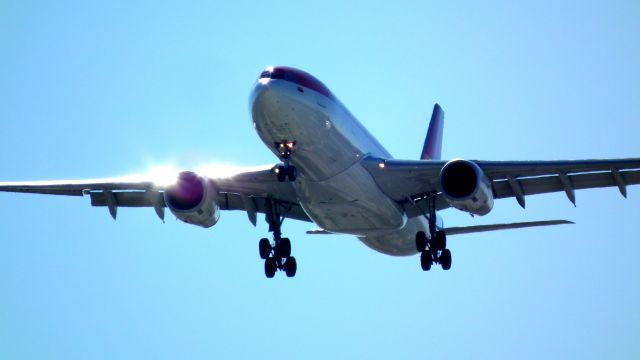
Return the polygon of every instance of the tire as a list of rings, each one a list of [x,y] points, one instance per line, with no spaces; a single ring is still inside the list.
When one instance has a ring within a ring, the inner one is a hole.
[[[297,263],[295,257],[289,257],[286,261],[284,265],[284,269],[287,277],[294,277],[297,271]]]
[[[277,179],[279,182],[283,182],[285,181],[287,176],[287,172],[284,166],[278,166],[276,176],[277,174]]]
[[[435,241],[436,249],[439,250],[445,250],[446,248],[446,235],[444,231],[437,231],[435,235]]]
[[[296,180],[297,176],[297,171],[296,167],[292,166],[289,166],[287,169],[287,177],[290,182],[294,182]]]
[[[282,238],[279,245],[279,256],[283,258],[289,258],[291,255],[291,243],[289,239],[287,238]]]
[[[422,251],[420,257],[422,270],[424,271],[428,271],[430,270],[432,265],[432,261],[431,254],[427,251]]]
[[[441,252],[440,259],[439,259],[442,266],[443,270],[448,270],[451,268],[452,260],[451,253],[449,249],[446,249]]]
[[[269,256],[272,249],[269,240],[265,238],[262,238],[259,242],[259,250],[260,258],[263,259],[267,259]]]
[[[416,249],[418,253],[422,252],[426,249],[427,243],[427,239],[426,234],[422,231],[420,231],[416,233]]]
[[[267,278],[273,278],[277,269],[277,265],[275,259],[273,258],[266,258],[264,266],[265,274]]]

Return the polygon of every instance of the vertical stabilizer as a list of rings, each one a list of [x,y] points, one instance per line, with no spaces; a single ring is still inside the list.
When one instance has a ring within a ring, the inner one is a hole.
[[[443,136],[444,116],[444,112],[437,102],[434,107],[425,141],[420,159],[423,160],[440,160],[441,158],[442,140]]]

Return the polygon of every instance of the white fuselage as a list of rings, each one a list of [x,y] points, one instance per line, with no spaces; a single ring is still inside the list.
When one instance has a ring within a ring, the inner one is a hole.
[[[329,232],[355,235],[368,246],[380,252],[391,255],[412,255],[416,253],[415,236],[418,231],[423,231],[429,236],[427,220],[423,217],[408,219],[402,207],[382,192],[370,174],[360,163],[363,158],[370,156],[390,159],[391,155],[379,143],[350,113],[340,102],[315,91],[285,80],[275,79],[259,79],[251,95],[250,105],[254,126],[265,145],[279,156],[275,143],[285,141],[296,141],[296,147],[290,161],[298,170],[298,176],[293,185],[301,206],[310,218],[319,226]]]

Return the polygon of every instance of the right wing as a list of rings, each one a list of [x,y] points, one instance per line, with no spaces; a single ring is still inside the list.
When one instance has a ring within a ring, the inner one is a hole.
[[[0,191],[5,192],[76,196],[90,196],[91,206],[99,206],[108,207],[111,214],[115,219],[117,207],[147,207],[154,208],[158,216],[164,220],[164,210],[166,206],[163,194],[167,184],[160,181],[153,175],[143,175],[114,178],[83,180],[16,182],[0,182]],[[292,185],[288,182],[278,182],[271,166],[267,167],[255,168],[248,171],[241,171],[229,176],[219,176],[213,171],[205,169],[201,175],[207,177],[214,183],[218,193],[217,200],[221,210],[241,210],[246,211],[251,221],[255,226],[257,213],[265,213],[269,202],[274,201],[285,206],[288,210],[286,214],[287,218],[305,221],[311,221],[301,207],[296,198]]]

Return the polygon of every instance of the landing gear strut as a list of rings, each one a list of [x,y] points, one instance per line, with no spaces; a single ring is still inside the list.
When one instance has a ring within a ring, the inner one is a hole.
[[[278,270],[284,271],[288,278],[295,276],[297,269],[297,263],[295,257],[291,257],[291,243],[289,239],[281,237],[281,226],[285,218],[286,212],[291,209],[291,204],[286,205],[271,199],[267,199],[266,204],[267,209],[266,214],[266,220],[269,225],[269,232],[273,232],[273,243],[266,238],[259,240],[259,253],[261,258],[265,260],[264,267],[266,278],[273,278]]]
[[[416,250],[421,253],[420,260],[423,271],[429,271],[433,263],[439,263],[444,270],[450,270],[452,260],[450,250],[446,248],[446,236],[445,232],[436,228],[436,203],[437,193],[433,192],[426,196],[428,214],[426,214],[428,219],[430,238],[427,238],[425,232],[421,231],[417,232],[416,237]]]
[[[282,142],[277,142],[274,144],[280,156],[283,160],[284,164],[277,167],[275,171],[279,182],[283,182],[288,179],[291,182],[295,181],[297,176],[297,171],[295,167],[289,163],[290,158],[295,148],[296,142],[294,141],[287,141],[283,140]]]

